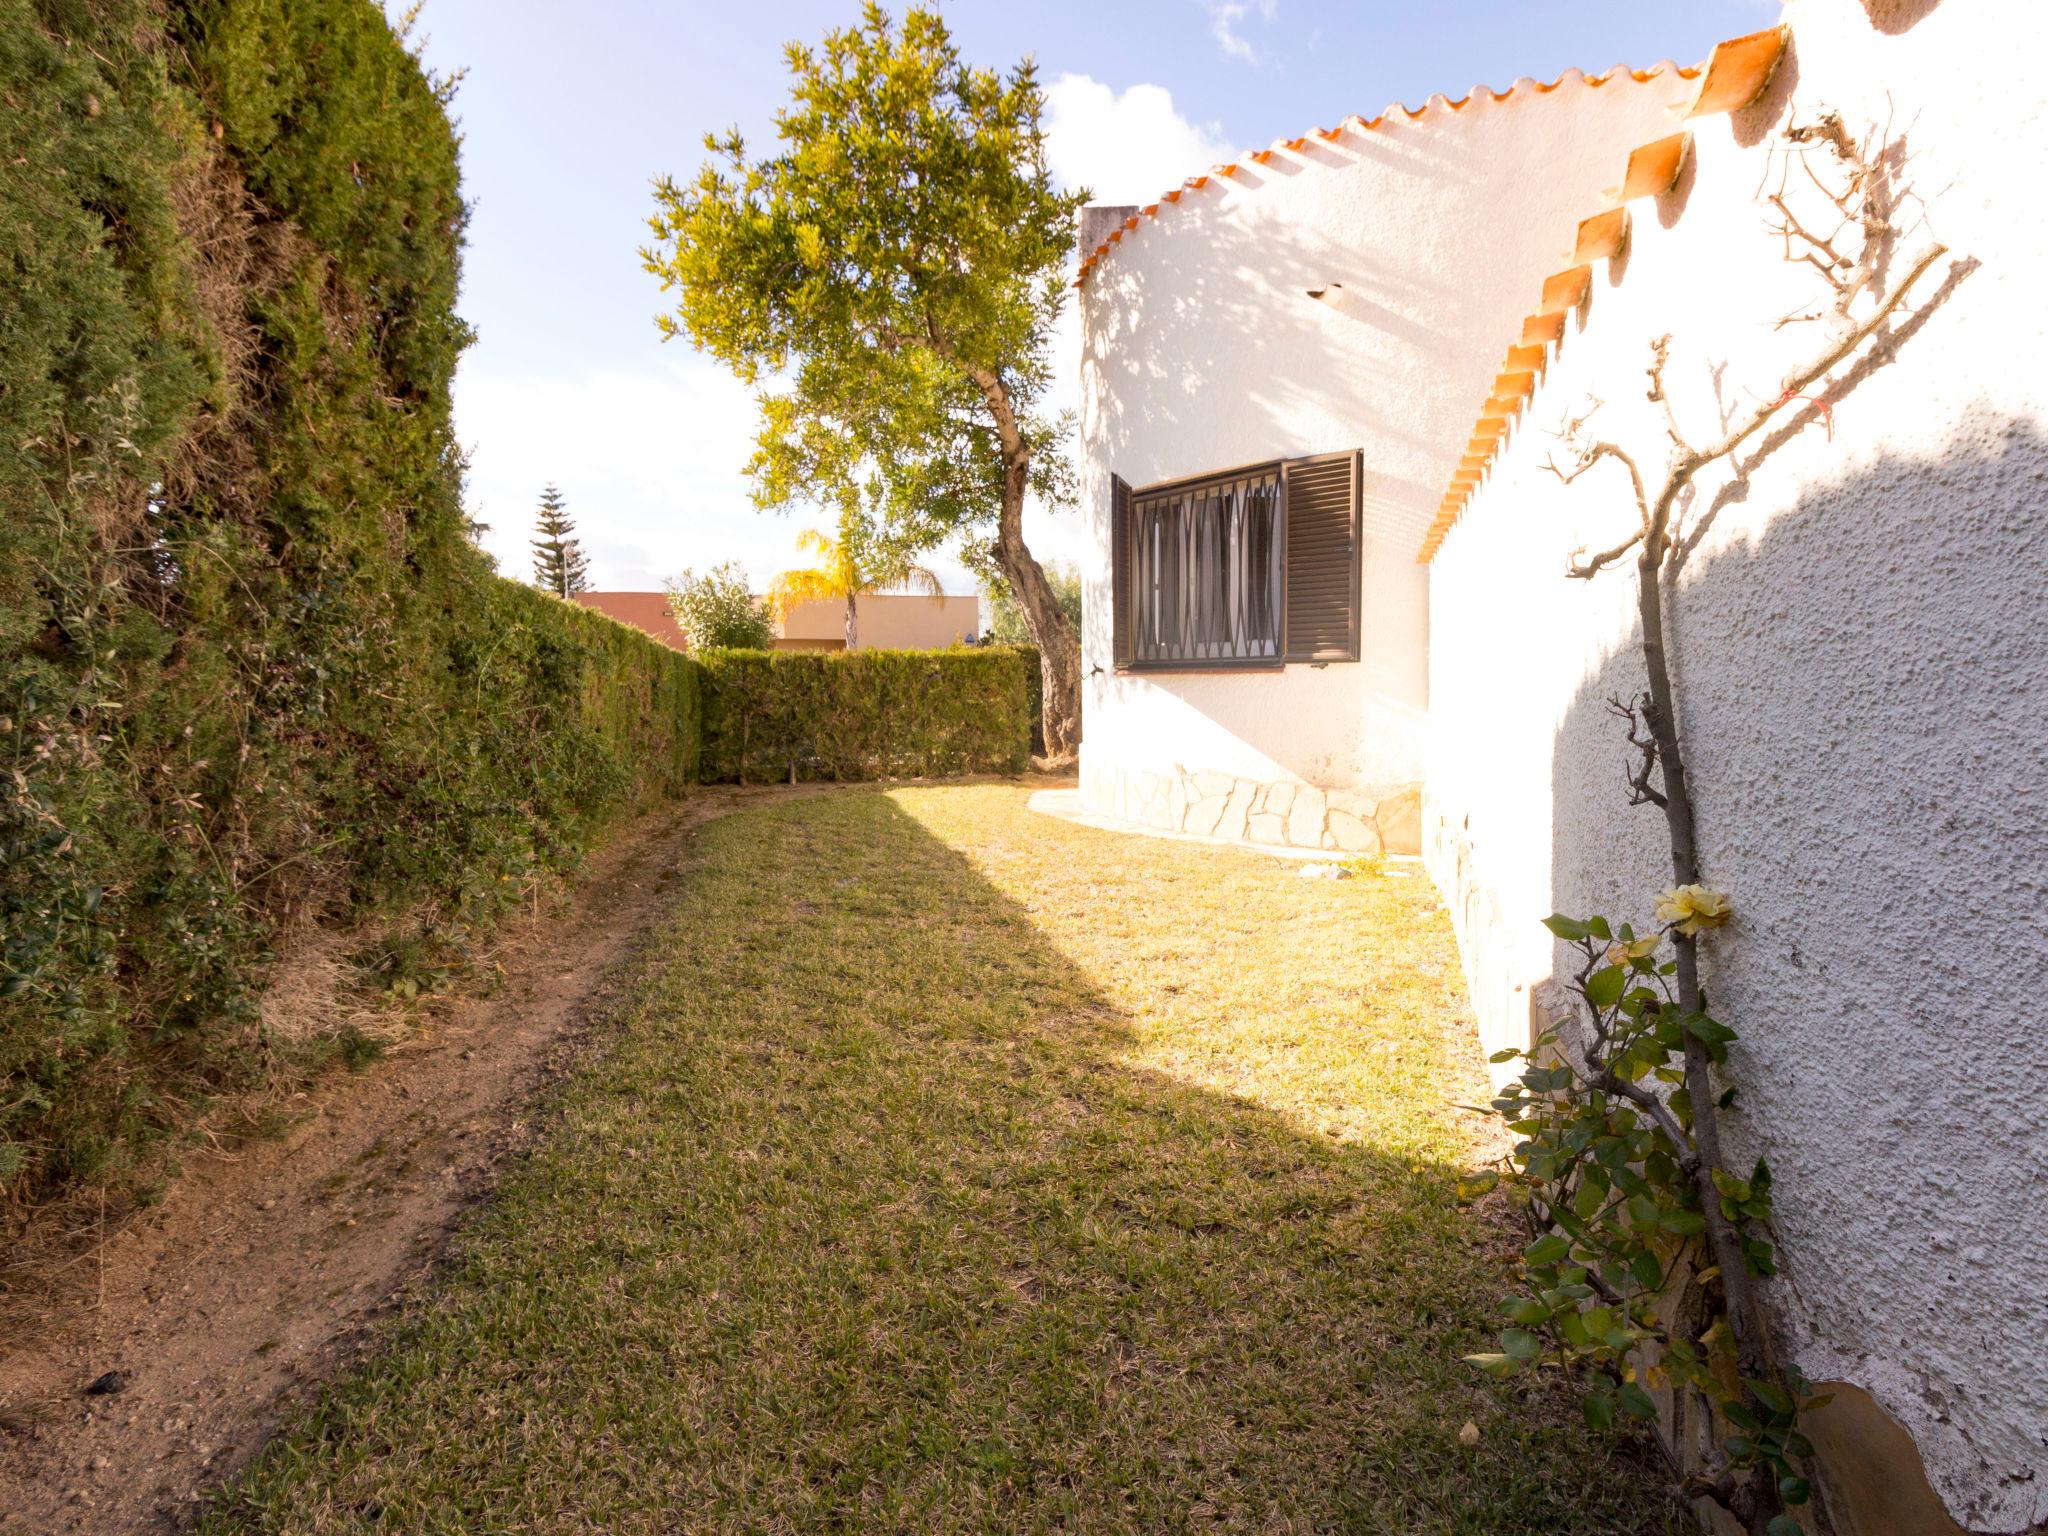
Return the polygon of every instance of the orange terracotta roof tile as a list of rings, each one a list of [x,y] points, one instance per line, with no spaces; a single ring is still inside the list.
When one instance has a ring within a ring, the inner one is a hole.
[[[1591,273],[1590,266],[1582,264],[1573,266],[1546,279],[1542,290],[1538,313],[1559,314],[1578,308],[1586,302],[1590,292]]]
[[[1668,192],[1678,180],[1691,147],[1692,137],[1688,130],[1637,147],[1630,155],[1621,186],[1607,190],[1606,196],[1610,202],[1620,203]]]
[[[1544,95],[1573,80],[1595,89],[1617,78],[1643,83],[1671,74],[1688,81],[1699,78],[1713,66],[1680,66],[1664,63],[1644,70],[1617,66],[1596,75],[1569,69],[1551,81],[1517,80],[1504,91],[1478,85],[1456,100],[1437,93],[1413,109],[1397,102],[1371,118],[1350,114],[1336,128],[1313,128],[1303,135],[1277,140],[1265,149],[1246,152],[1241,161],[1264,165],[1281,151],[1301,155],[1312,138],[1332,143],[1347,133],[1376,133],[1442,113],[1459,114],[1475,99],[1497,102],[1509,101],[1521,91]],[[1237,176],[1243,166],[1238,161],[1212,167],[1209,173],[1188,178],[1182,186],[1187,190],[1200,190],[1212,176],[1227,179]],[[1105,240],[1082,262],[1075,286],[1083,286],[1096,258],[1106,255],[1113,241]],[[1732,54],[1723,71],[1731,80],[1741,62]],[[1180,189],[1161,195],[1161,203],[1178,203]]]
[[[1538,311],[1523,321],[1520,341],[1525,348],[1562,340],[1566,313],[1584,303],[1590,292],[1590,260],[1611,259],[1626,248],[1628,229],[1626,208],[1615,207],[1584,220],[1578,229],[1572,267],[1545,280]],[[1754,102],[1768,87],[1790,39],[1790,28],[1783,25],[1721,43],[1716,47],[1684,116],[1737,110]],[[1610,202],[1623,203],[1642,196],[1660,195],[1675,185],[1691,147],[1691,134],[1682,132],[1636,147],[1629,156],[1622,184],[1605,194]],[[1511,417],[1500,397],[1502,380],[1496,380],[1495,393],[1483,407],[1466,457],[1461,459],[1446,496],[1446,504],[1456,497],[1460,508],[1468,497],[1471,452],[1496,450]],[[1440,512],[1418,551],[1417,561],[1428,564],[1440,548],[1450,529]],[[1518,353],[1510,351],[1511,367]]]
[[[1691,117],[1738,110],[1756,100],[1768,86],[1783,55],[1790,29],[1782,25],[1716,44],[1692,103],[1683,116]]]
[[[1626,207],[1615,207],[1581,221],[1577,233],[1572,259],[1576,264],[1586,264],[1596,260],[1613,260],[1626,249],[1629,231],[1629,213]]]

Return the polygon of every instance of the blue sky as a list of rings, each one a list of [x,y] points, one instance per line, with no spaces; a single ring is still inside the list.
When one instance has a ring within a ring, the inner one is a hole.
[[[468,69],[457,99],[467,194],[474,205],[461,309],[480,334],[457,379],[457,430],[472,455],[470,503],[505,574],[526,577],[533,505],[544,482],[559,483],[591,558],[596,587],[650,589],[681,570],[740,558],[759,582],[789,563],[798,520],[754,511],[741,473],[752,432],[752,400],[719,366],[655,334],[659,292],[638,261],[656,173],[685,177],[700,163],[702,134],[735,124],[765,147],[787,88],[781,46],[854,20],[857,0],[669,0],[429,0],[421,25],[431,66]],[[970,59],[996,65],[1035,55],[1047,90],[1054,171],[1111,202],[1146,200],[1222,155],[1387,105],[1578,68],[1702,59],[1715,41],[1774,22],[1770,0],[1069,0],[948,0],[940,6]],[[1041,558],[1071,558],[1077,548],[1073,517],[1033,513],[1026,530]],[[938,561],[951,589],[971,589],[957,567]]]

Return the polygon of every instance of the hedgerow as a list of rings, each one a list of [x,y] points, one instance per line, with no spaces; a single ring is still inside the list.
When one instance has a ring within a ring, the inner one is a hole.
[[[1034,660],[1013,647],[925,651],[783,652],[710,650],[701,657],[702,730],[701,773],[706,781],[757,782],[1021,771],[1028,763]]]
[[[130,1187],[149,1178],[162,1143],[215,1095],[305,1068],[323,1043],[267,1035],[255,1004],[282,939],[311,922],[464,925],[486,918],[524,875],[568,864],[606,822],[687,785],[696,770],[694,664],[631,630],[495,577],[464,519],[449,386],[468,333],[453,310],[464,221],[455,140],[442,96],[369,0],[0,0],[0,443],[0,1195],[17,1209],[81,1179]]]
[[[146,1189],[170,1144],[215,1098],[298,1077],[352,1041],[266,1027],[260,998],[300,936],[339,925],[364,934],[364,973],[460,945],[536,875],[568,866],[607,824],[697,781],[711,779],[942,773],[1023,767],[1036,671],[1015,651],[818,656],[712,653],[705,668],[624,625],[495,576],[464,516],[449,386],[468,332],[453,310],[465,214],[445,97],[367,0],[0,0],[0,271],[7,285],[0,351],[0,1212],[0,1231],[64,1189]]]

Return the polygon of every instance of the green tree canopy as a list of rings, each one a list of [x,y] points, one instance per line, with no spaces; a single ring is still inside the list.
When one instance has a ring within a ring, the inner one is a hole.
[[[646,264],[677,297],[659,326],[719,358],[750,384],[776,375],[777,388],[764,391],[752,474],[757,505],[779,509],[800,501],[863,507],[903,545],[928,548],[954,536],[982,547],[1009,585],[1043,658],[1047,747],[1062,756],[1079,743],[1077,635],[1022,536],[1022,509],[1028,492],[1057,505],[1072,501],[1072,477],[1061,448],[1070,423],[1045,413],[1050,333],[1067,295],[1063,268],[1074,214],[1087,195],[1057,191],[1045,164],[1041,89],[1030,60],[1005,73],[966,64],[937,13],[912,8],[899,27],[872,2],[855,28],[828,33],[819,49],[790,44],[791,101],[777,117],[777,151],[754,157],[736,131],[706,137],[713,158],[687,184],[661,179]]]

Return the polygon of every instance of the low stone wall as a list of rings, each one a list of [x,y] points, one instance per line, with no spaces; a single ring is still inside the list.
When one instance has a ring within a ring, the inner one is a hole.
[[[1086,765],[1083,772],[1082,799],[1094,812],[1142,826],[1265,845],[1348,853],[1420,853],[1420,786],[1408,785],[1378,798],[1353,789],[1326,789],[1293,780],[1261,781],[1177,765],[1169,772],[1124,769],[1113,765]]]

